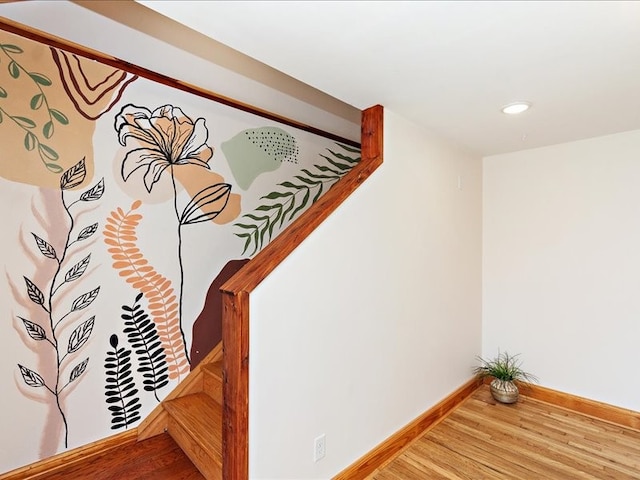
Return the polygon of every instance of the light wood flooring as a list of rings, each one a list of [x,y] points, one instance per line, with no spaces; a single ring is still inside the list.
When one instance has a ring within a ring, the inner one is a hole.
[[[487,385],[483,386],[441,422],[411,444],[398,456],[369,476],[368,480],[494,479],[523,480],[616,479],[640,479],[640,431],[618,426],[541,402],[522,395],[518,403],[513,405],[498,404],[492,398]]]

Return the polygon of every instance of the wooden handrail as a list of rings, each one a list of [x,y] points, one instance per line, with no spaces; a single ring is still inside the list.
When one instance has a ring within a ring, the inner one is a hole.
[[[361,148],[361,161],[292,224],[261,251],[222,286],[223,306],[224,419],[223,430],[223,480],[239,480],[248,479],[248,451],[249,319],[250,293],[317,227],[367,178],[383,163],[383,107],[378,105],[363,111],[361,126],[362,139]]]

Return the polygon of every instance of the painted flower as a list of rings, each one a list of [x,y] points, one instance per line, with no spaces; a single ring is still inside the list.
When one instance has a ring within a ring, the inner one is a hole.
[[[159,181],[165,169],[173,165],[195,164],[209,169],[208,162],[213,154],[212,148],[207,145],[208,134],[204,118],[198,118],[194,123],[192,119],[184,114],[180,108],[168,104],[152,111],[146,108],[129,104],[124,107],[115,119],[115,128],[118,134],[120,144],[125,146],[129,138],[134,139],[141,146],[128,152],[122,163],[121,170],[122,177],[126,182],[132,173],[140,169],[145,169],[143,180],[147,191],[151,192],[153,185]]]

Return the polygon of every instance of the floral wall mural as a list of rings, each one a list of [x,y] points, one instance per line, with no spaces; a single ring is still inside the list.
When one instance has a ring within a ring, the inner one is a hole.
[[[217,288],[359,162],[359,148],[352,142],[333,139],[247,112],[21,36],[0,30],[0,194],[3,200],[1,246],[4,273],[0,293],[2,356],[0,371],[4,412],[0,419],[0,471],[6,471],[136,426],[189,372],[220,339],[219,319],[203,314],[204,305],[214,303]]]

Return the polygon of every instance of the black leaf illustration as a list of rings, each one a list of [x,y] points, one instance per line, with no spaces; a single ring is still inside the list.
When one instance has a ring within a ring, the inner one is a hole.
[[[143,374],[144,391],[153,391],[156,395],[156,399],[159,401],[156,391],[168,384],[168,367],[166,361],[166,355],[157,332],[155,324],[144,311],[139,302],[144,294],[140,293],[136,297],[133,307],[121,306],[124,312],[121,316],[126,326],[124,330],[130,344],[135,350],[138,360],[139,367],[137,371]]]
[[[77,279],[81,277],[86,270],[89,264],[91,253],[75,265],[66,273],[65,278],[65,282],[70,282]]]
[[[28,386],[33,387],[40,387],[45,386],[45,382],[43,378],[39,374],[34,371],[27,368],[19,364],[20,371],[25,382]]]
[[[76,366],[73,369],[70,375],[69,382],[70,383],[72,382],[82,375],[86,369],[87,363],[88,365],[89,358],[86,358],[86,359]]]
[[[42,293],[38,287],[30,280],[26,277],[23,276],[27,287],[27,292],[30,299],[35,303],[39,305],[44,305],[44,297]]]
[[[60,182],[60,188],[63,190],[67,190],[75,187],[79,185],[84,181],[86,174],[85,161],[85,157],[72,167],[65,171],[61,177]]]
[[[68,353],[73,353],[80,349],[88,340],[92,332],[94,326],[95,316],[93,316],[84,322],[73,331],[71,336],[69,340],[68,349],[67,348]]]
[[[27,332],[32,339],[39,341],[46,340],[46,334],[43,328],[37,324],[21,317],[17,317],[22,320]]]
[[[106,402],[111,415],[111,429],[114,430],[127,427],[141,419],[139,411],[142,406],[140,400],[137,396],[138,390],[136,389],[131,370],[131,350],[125,350],[125,348],[118,348],[118,338],[115,334],[110,337],[110,344],[113,350],[108,350],[105,361],[106,377],[105,390]]]
[[[55,250],[52,245],[47,242],[32,232],[32,234],[41,253],[47,258],[56,259],[57,257]]]
[[[96,222],[90,226],[85,228],[78,234],[77,241],[84,240],[90,237],[96,232],[98,227],[98,223]]]
[[[72,305],[72,311],[75,311],[83,309],[90,305],[95,299],[99,293],[100,287],[98,287],[93,290],[82,295],[75,300]]]
[[[186,207],[182,215],[181,223],[185,225],[199,223],[211,220],[217,216],[223,211],[227,204],[231,190],[231,185],[224,183],[219,183],[210,186],[202,190],[196,194]],[[206,206],[218,204],[212,209]]]
[[[97,200],[101,198],[104,192],[104,178],[102,178],[96,185],[89,190],[85,192],[80,196],[80,200],[85,201],[93,201]]]

